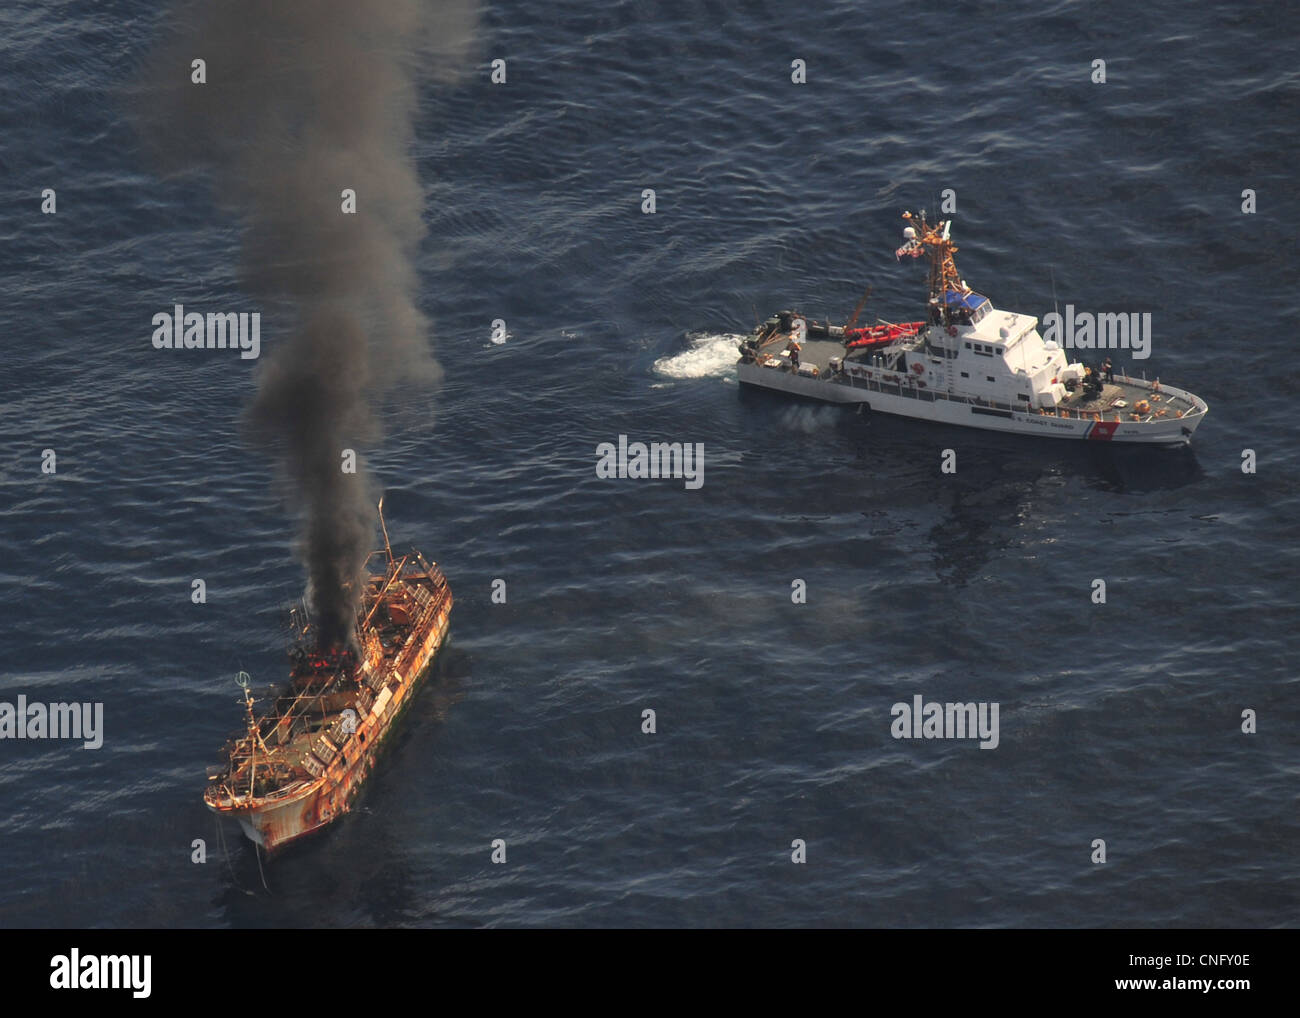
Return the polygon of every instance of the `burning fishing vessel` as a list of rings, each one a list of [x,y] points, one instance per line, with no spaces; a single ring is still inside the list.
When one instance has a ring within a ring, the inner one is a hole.
[[[1038,334],[1036,317],[996,309],[988,298],[972,291],[958,275],[952,255],[959,249],[950,239],[951,221],[928,224],[923,211],[918,218],[905,212],[904,244],[895,255],[930,258],[928,302],[924,320],[855,327],[869,291],[843,327],[815,321],[795,311],[780,311],[765,321],[740,345],[739,382],[829,402],[857,404],[874,411],[969,427],[1049,437],[1185,446],[1209,410],[1206,403],[1192,392],[1115,372],[1110,366],[1071,362],[1059,344]]]
[[[381,500],[378,513],[385,547],[369,557],[351,645],[320,647],[316,629],[304,605],[292,610],[291,674],[288,684],[274,693],[268,709],[258,717],[246,674],[241,673],[248,729],[227,745],[228,762],[209,771],[204,801],[217,815],[235,817],[249,838],[269,852],[324,827],[348,811],[399,714],[407,707],[446,635],[453,598],[441,569],[416,551],[395,558],[383,521]],[[370,572],[369,562],[383,555],[383,572]]]

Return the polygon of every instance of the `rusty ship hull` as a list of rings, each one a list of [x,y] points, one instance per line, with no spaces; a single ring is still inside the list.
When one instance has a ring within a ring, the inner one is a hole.
[[[390,551],[387,572],[368,576],[357,623],[357,649],[330,653],[306,649],[312,637],[310,623],[297,627],[298,645],[290,652],[295,662],[289,686],[274,697],[270,709],[258,716],[245,687],[248,731],[228,746],[229,762],[212,774],[203,798],[216,815],[237,819],[246,835],[269,854],[325,828],[349,811],[399,716],[411,701],[447,634],[452,601],[451,589],[440,569],[415,553],[394,561]]]

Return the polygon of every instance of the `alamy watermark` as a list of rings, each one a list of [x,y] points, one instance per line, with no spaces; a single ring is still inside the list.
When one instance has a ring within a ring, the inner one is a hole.
[[[1071,349],[1131,349],[1133,358],[1140,361],[1149,357],[1151,348],[1151,312],[1144,312],[1139,314],[1075,312],[1074,305],[1066,303],[1064,316],[1055,311],[1043,315],[1043,339]]]
[[[980,749],[995,749],[999,743],[999,718],[1000,706],[998,702],[956,703],[925,702],[920,694],[913,696],[912,703],[898,702],[891,707],[891,735],[896,739],[980,739]]]
[[[151,991],[151,955],[81,955],[77,948],[72,948],[68,955],[56,955],[51,958],[50,985],[52,989],[130,989],[134,998],[149,998]]]
[[[103,703],[28,703],[26,696],[20,693],[16,704],[0,701],[0,739],[64,739],[83,740],[83,749],[99,749],[103,741]]]
[[[665,478],[684,479],[686,489],[699,489],[703,483],[703,443],[628,442],[626,435],[620,434],[617,447],[612,443],[602,443],[596,446],[596,476],[603,478]]]
[[[159,312],[151,318],[155,329],[152,335],[152,344],[155,349],[239,349],[241,359],[256,359],[260,353],[260,312],[214,313],[185,312],[183,304],[175,304],[172,312]]]

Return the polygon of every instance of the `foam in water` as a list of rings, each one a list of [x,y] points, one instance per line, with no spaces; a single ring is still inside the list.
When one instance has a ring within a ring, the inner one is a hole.
[[[741,334],[692,333],[687,335],[688,347],[679,353],[657,360],[653,366],[657,374],[670,378],[687,379],[718,377],[726,377],[734,374],[735,364],[739,358],[738,344],[747,337]]]
[[[808,434],[812,434],[834,425],[842,419],[844,408],[840,406],[810,406],[800,405],[787,407],[779,416],[780,425],[788,430]]]

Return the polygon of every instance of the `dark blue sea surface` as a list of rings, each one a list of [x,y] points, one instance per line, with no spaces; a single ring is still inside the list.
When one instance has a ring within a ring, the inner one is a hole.
[[[142,1],[12,3],[0,13],[0,323],[5,401],[0,416],[0,700],[102,701],[105,745],[0,741],[0,926],[1295,926],[1300,915],[1300,687],[1296,675],[1298,459],[1296,126],[1300,109],[1296,11],[1283,7],[1172,3],[521,3],[484,6],[460,78],[423,86],[415,143],[428,229],[417,266],[443,383],[395,392],[382,413],[386,436],[367,450],[395,541],[439,560],[456,594],[450,641],[353,812],[322,837],[262,866],[233,824],[220,831],[202,801],[205,768],[242,721],[237,670],[265,685],[286,674],[279,613],[305,582],[270,461],[240,429],[260,365],[225,352],[153,350],[150,317],[174,304],[253,310],[239,283],[239,225],[200,178],[159,177],[142,153],[121,97],[169,15]],[[1061,305],[1153,314],[1153,354],[1131,367],[1203,396],[1211,410],[1189,450],[1143,450],[1017,439],[798,403],[736,386],[735,343],[763,315],[788,305],[842,321],[871,282],[867,317],[915,318],[924,295],[923,266],[895,262],[903,209],[932,209],[951,187],[962,276],[999,306],[1040,316]],[[890,706],[914,697],[1000,703],[1000,744],[893,739]],[[628,439],[704,443],[704,484],[596,477],[596,448]],[[57,189],[58,214],[40,214],[41,189]],[[507,60],[507,83],[490,83],[489,61]],[[57,451],[57,474],[41,474],[42,449]],[[208,603],[190,603],[193,578],[206,580]],[[956,451],[957,474],[940,472],[942,449]],[[807,61],[807,84],[791,83],[792,60]],[[285,337],[268,324],[263,357]]]

